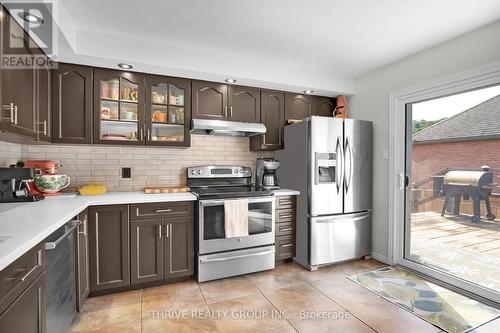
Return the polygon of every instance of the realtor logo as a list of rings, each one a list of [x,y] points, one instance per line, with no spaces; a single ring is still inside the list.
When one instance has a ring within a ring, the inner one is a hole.
[[[21,1],[3,1],[2,15],[1,18],[2,22],[1,27],[2,31],[1,35],[2,43],[2,56],[1,65],[2,69],[24,69],[37,67],[37,68],[49,66],[54,67],[54,60],[56,59],[57,39],[57,30],[54,23],[55,5],[52,1],[44,2],[37,1],[31,2]]]

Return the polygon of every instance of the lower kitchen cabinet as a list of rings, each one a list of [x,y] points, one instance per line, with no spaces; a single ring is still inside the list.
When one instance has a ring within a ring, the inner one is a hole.
[[[284,262],[290,260],[295,256],[296,236],[296,196],[279,196],[276,198],[275,219],[275,245],[276,251],[275,258],[276,262]]]
[[[194,271],[194,219],[192,202],[174,203],[142,204],[131,206],[131,212],[137,212],[132,215],[130,224],[131,228],[131,283],[136,284],[155,281],[165,280],[193,275]],[[142,219],[137,219],[138,215]]]
[[[166,228],[168,237],[165,240],[165,278],[167,279],[188,276],[192,275],[194,272],[194,217],[185,217],[164,221],[167,223],[163,226]]]
[[[0,332],[19,333],[42,333],[46,332],[45,315],[45,271],[0,315]]]
[[[77,310],[80,311],[86,298],[88,297],[90,290],[89,263],[89,246],[88,225],[89,227],[88,218],[88,210],[86,209],[77,216],[80,221],[80,225],[78,226],[78,230],[76,246],[77,254],[76,256],[77,260]]]
[[[89,234],[90,256],[89,260],[90,268],[90,286],[91,292],[126,286],[130,285],[130,268],[129,235],[128,205],[112,205],[108,206],[95,206],[89,208]]]
[[[136,221],[130,222],[131,232],[131,283],[134,284],[162,280],[164,279],[164,253],[163,249],[164,245],[163,226],[163,221],[160,217],[159,219]]]

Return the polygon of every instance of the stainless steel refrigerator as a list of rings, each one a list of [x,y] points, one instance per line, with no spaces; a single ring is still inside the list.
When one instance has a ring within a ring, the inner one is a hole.
[[[280,187],[298,190],[302,193],[297,200],[296,253],[295,261],[307,268],[313,270],[319,266],[369,255],[371,250],[372,169],[372,123],[367,121],[312,116],[297,124],[286,126],[284,132],[284,150],[276,151],[274,157],[281,161]]]

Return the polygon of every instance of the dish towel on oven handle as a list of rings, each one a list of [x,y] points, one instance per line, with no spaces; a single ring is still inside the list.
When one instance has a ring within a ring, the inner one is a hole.
[[[248,228],[248,199],[240,199],[238,200],[224,200],[224,218],[225,234],[225,238],[244,237],[249,235]]]

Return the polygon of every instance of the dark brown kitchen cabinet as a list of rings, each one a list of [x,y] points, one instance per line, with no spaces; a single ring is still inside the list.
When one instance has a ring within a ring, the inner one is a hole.
[[[150,75],[146,75],[146,109],[145,114],[146,136],[146,144],[157,146],[173,146],[190,147],[190,122],[191,118],[190,111],[190,101],[191,84],[190,80],[162,76]]]
[[[228,89],[227,85],[219,83],[202,81],[192,81],[192,117],[198,119],[226,120],[228,113]]]
[[[35,125],[38,141],[52,142],[52,72],[52,68],[46,66],[36,68],[36,108],[37,106],[36,115],[37,116]]]
[[[54,143],[88,144],[92,143],[92,100],[93,78],[93,71],[92,67],[62,63],[58,63],[57,69],[53,69],[53,80],[52,84],[53,88],[53,120],[52,124],[53,132],[52,137]]]
[[[241,86],[228,86],[228,110],[226,119],[231,121],[259,123],[262,115],[260,113],[261,108],[260,99],[261,101],[260,89],[256,88]]]
[[[2,313],[0,315],[0,332],[19,333],[42,333],[46,332],[45,307],[45,272],[43,272],[36,279],[27,289],[23,291],[21,295]]]
[[[90,286],[91,292],[119,287],[128,286],[130,283],[130,267],[129,236],[128,205],[112,205],[110,206],[95,206],[89,208],[89,242]]]
[[[290,93],[286,93],[285,96],[286,100],[285,105],[285,117],[286,121],[291,120],[301,120],[313,115],[314,105],[314,96],[299,94]]]
[[[145,93],[145,74],[103,69],[94,69],[94,143],[122,144],[127,145],[145,144],[144,121]]]
[[[36,127],[36,102],[35,98],[36,84],[36,73],[34,67],[23,69],[1,68],[1,109],[2,113],[0,125],[1,129],[14,133],[24,135],[30,137],[37,138]],[[21,54],[30,57],[31,53],[28,47],[29,36],[23,29],[8,13],[6,9],[1,7],[2,32],[3,36],[2,55],[17,54]],[[12,48],[7,49],[7,46],[13,44]]]
[[[250,150],[278,150],[283,148],[283,128],[285,124],[285,93],[276,91],[261,90],[261,103],[260,114],[261,123],[266,126],[266,133],[261,135],[251,137],[250,142]]]
[[[77,216],[80,223],[78,227],[77,241],[76,245],[77,253],[76,257],[77,259],[77,310],[80,311],[86,298],[87,298],[90,292],[89,262],[89,243],[88,226],[89,228],[88,210],[86,209]]]
[[[156,219],[139,221],[133,221],[130,223],[131,231],[131,283],[134,284],[162,280],[164,279],[164,244],[163,226],[163,220],[160,218]]]
[[[334,115],[336,104],[336,99],[334,98],[318,96],[314,97],[315,101],[315,104],[314,115],[321,116],[329,117],[333,117]]]
[[[275,260],[279,263],[287,261],[295,256],[296,236],[296,196],[276,196],[275,217],[275,225],[276,229],[275,234],[275,245],[276,249]]]
[[[165,221],[164,227],[167,237],[165,241],[165,278],[167,279],[192,275],[194,272],[194,217],[183,217],[185,218],[167,219]]]

